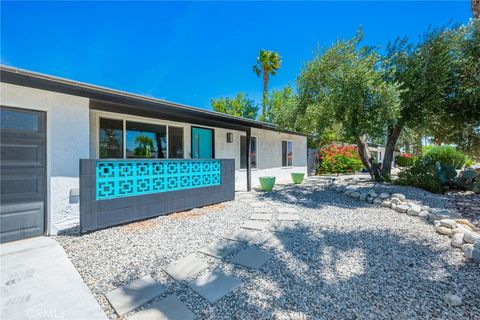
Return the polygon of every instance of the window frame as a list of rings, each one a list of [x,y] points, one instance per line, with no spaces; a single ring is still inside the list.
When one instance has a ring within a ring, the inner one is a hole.
[[[256,145],[256,166],[255,168],[250,165],[250,169],[253,170],[258,170],[258,140],[257,136],[253,135],[251,135],[251,138],[254,138],[256,142],[255,141]],[[246,167],[244,168],[241,167],[241,160],[242,150],[241,141],[242,137],[245,137],[246,140],[246,136],[245,134],[241,134],[240,136],[239,147],[240,149],[239,170],[246,170]]]
[[[281,167],[284,168],[293,168],[294,158],[294,145],[293,140],[287,139],[282,139],[281,142],[281,157],[282,163]],[[285,167],[283,164],[283,142],[285,142],[287,143],[286,156],[285,163],[287,164]],[[291,144],[291,151],[292,155],[291,160],[291,165],[288,165],[288,143],[290,142]]]
[[[126,160],[129,159],[133,160],[137,158],[126,158],[126,122],[129,121],[143,123],[153,125],[162,125],[166,127],[166,142],[167,158],[138,158],[139,159],[170,159],[169,148],[169,132],[168,128],[170,127],[183,128],[183,159],[186,159],[186,129],[189,125],[187,124],[171,122],[172,121],[164,121],[160,119],[146,119],[146,118],[114,113],[106,112],[95,112],[95,125],[96,129],[92,138],[94,139],[95,153],[96,158],[100,159],[100,147],[99,142],[100,122],[100,118],[114,120],[119,120],[123,121],[123,157],[118,159],[122,159]],[[170,158],[173,159],[181,159],[179,158]]]

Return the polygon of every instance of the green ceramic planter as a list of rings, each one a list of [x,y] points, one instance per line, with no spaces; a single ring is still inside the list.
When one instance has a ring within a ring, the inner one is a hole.
[[[260,184],[262,192],[263,191],[272,191],[273,188],[275,184],[276,177],[259,177]]]
[[[300,184],[302,183],[304,179],[304,175],[306,174],[302,173],[291,173],[292,181],[293,179],[294,184]]]

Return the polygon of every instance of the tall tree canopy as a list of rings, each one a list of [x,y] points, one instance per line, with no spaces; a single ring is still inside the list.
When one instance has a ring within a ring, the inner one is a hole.
[[[211,99],[211,104],[214,111],[220,112],[232,115],[246,118],[251,119],[256,119],[258,112],[258,107],[254,100],[248,98],[248,96],[244,93],[238,93],[234,98],[222,97],[215,99]]]
[[[367,143],[373,139],[382,139],[386,128],[385,124],[391,122],[398,117],[400,105],[400,92],[398,83],[387,80],[389,70],[382,65],[382,58],[369,47],[359,45],[363,36],[359,31],[353,39],[345,41],[339,41],[330,48],[317,55],[305,66],[297,80],[299,102],[297,114],[301,115],[300,123],[308,130],[321,134],[339,124],[341,125],[342,136],[346,139],[357,144],[360,156],[364,165],[374,177],[381,178],[380,169],[372,163]]]
[[[257,58],[257,63],[253,66],[253,70],[258,77],[263,76],[263,98],[262,113],[260,117],[261,121],[267,121],[267,98],[268,84],[270,76],[275,76],[277,71],[281,65],[281,58],[279,54],[275,52],[261,49]]]

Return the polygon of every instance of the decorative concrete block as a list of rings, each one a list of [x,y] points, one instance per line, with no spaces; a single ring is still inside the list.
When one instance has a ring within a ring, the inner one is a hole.
[[[270,223],[271,222],[265,221],[256,221],[250,220],[252,221],[246,221],[242,226],[242,228],[249,229],[258,230],[262,230],[266,228]]]
[[[256,237],[258,236],[258,232],[256,231],[244,229],[238,229],[224,236],[225,239],[242,242],[247,242],[251,241]]]

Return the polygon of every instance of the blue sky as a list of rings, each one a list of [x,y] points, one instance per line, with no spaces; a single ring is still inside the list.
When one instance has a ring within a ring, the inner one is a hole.
[[[363,26],[365,37],[364,43],[382,48],[398,36],[407,36],[415,41],[429,26],[438,27],[449,23],[466,23],[471,16],[470,1],[442,2],[423,1],[383,2],[194,2],[1,2],[1,62],[8,65],[126,91],[146,95],[203,108],[210,109],[210,99],[222,96],[231,96],[240,91],[261,102],[262,81],[252,71],[258,51],[262,48],[279,52],[282,57],[283,64],[276,77],[271,80],[270,88],[279,89],[288,84],[293,85],[302,65],[311,58],[317,46],[325,47],[331,45],[337,38],[351,38],[359,26]]]

